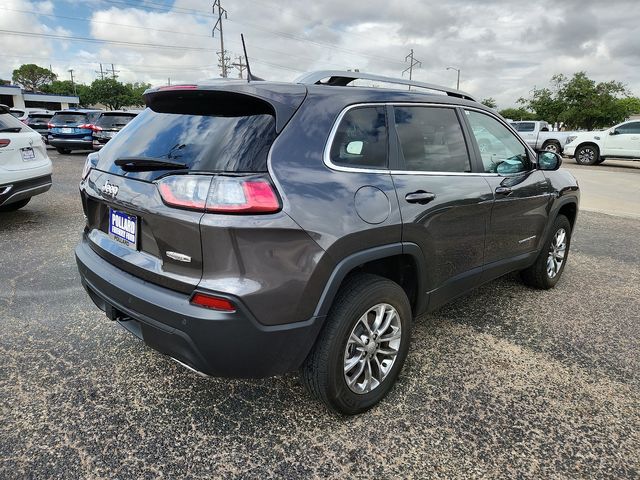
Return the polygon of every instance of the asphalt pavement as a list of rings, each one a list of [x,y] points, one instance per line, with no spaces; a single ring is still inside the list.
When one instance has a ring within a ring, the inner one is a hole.
[[[295,374],[260,380],[235,380],[202,378],[143,345],[100,313],[81,289],[72,252],[84,224],[77,188],[85,154],[61,156],[50,150],[54,166],[54,187],[18,212],[1,215],[0,224],[0,478],[504,478],[638,478],[640,470],[640,220],[581,210],[564,276],[551,292],[526,289],[513,274],[491,283],[416,322],[409,358],[396,387],[379,406],[355,419],[334,416],[306,394]],[[616,189],[608,174],[599,179],[605,192]],[[624,175],[640,176],[629,166]]]

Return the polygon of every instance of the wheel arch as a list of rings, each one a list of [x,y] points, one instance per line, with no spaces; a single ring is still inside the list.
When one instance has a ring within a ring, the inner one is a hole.
[[[331,274],[323,291],[314,313],[315,316],[326,316],[342,284],[352,275],[359,273],[372,273],[391,280],[399,284],[403,289],[409,299],[414,317],[426,311],[427,301],[425,291],[426,277],[425,259],[419,246],[409,242],[401,242],[392,244],[380,246],[357,252],[347,257],[338,263]]]

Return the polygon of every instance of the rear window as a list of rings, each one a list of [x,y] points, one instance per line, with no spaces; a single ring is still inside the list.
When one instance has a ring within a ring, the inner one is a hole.
[[[117,115],[111,114],[104,114],[97,119],[96,125],[105,128],[116,128],[125,126],[129,122],[136,116],[132,114],[121,114]]]
[[[69,112],[63,113],[56,113],[51,120],[51,123],[55,125],[69,124],[73,124],[86,123],[87,116],[83,113]]]
[[[24,124],[14,116],[9,113],[4,114],[0,114],[0,131],[7,129],[11,129],[12,130],[17,129],[16,132],[19,132],[23,130]]]
[[[26,121],[28,125],[32,126],[33,125],[47,125],[51,119],[53,115],[41,114],[30,114]]]
[[[146,109],[136,117],[100,151],[97,169],[122,174],[122,169],[113,163],[119,158],[128,157],[143,157],[161,160],[172,160],[185,163],[189,170],[211,172],[221,171],[230,172],[267,172],[267,155],[276,136],[274,115],[266,114],[228,116],[157,113],[150,109]],[[158,178],[163,172],[130,172],[126,175],[149,179]]]
[[[512,125],[515,129],[516,131],[521,132],[533,132],[535,129],[535,123],[531,122],[522,122],[518,123],[512,123]]]

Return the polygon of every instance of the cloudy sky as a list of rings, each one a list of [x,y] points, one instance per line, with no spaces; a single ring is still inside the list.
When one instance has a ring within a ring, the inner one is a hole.
[[[378,0],[357,1],[221,0],[229,18],[223,20],[225,47],[233,58],[241,54],[240,32],[245,34],[253,72],[266,79],[291,80],[304,71],[323,69],[354,69],[398,77],[408,65],[404,59],[412,47],[422,67],[414,71],[414,79],[455,87],[456,71],[446,70],[447,65],[461,69],[461,89],[481,98],[495,97],[500,108],[511,106],[535,87],[545,86],[552,74],[584,71],[595,80],[623,80],[634,94],[640,97],[640,0],[555,0],[490,0],[486,1]],[[80,82],[89,83],[94,80],[100,63],[118,70],[120,81],[142,81],[154,84],[178,83],[219,76],[216,52],[220,50],[219,37],[211,38],[213,24],[212,1],[196,0],[1,0],[0,5],[0,78],[10,79],[13,68],[27,62],[52,67],[61,79],[69,78],[69,68]]]

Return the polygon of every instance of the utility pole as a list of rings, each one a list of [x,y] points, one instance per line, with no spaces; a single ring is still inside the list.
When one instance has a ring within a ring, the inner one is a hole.
[[[414,51],[415,50],[411,49],[409,54],[405,57],[405,62],[409,60],[410,64],[409,67],[402,72],[403,77],[406,71],[410,72],[409,73],[409,80],[412,80],[412,74],[414,67],[421,67],[422,63],[414,57]],[[409,91],[411,88],[411,86],[409,86]]]
[[[232,64],[232,66],[236,67],[238,69],[239,73],[239,78],[243,80],[243,73],[246,68],[246,63],[244,63],[244,61],[243,56],[239,55],[238,57],[237,55],[237,62]]]
[[[68,70],[70,74],[71,78],[72,87],[73,89],[74,95],[77,95],[76,91],[76,87],[74,82],[73,71],[75,70],[71,69],[69,70]]]
[[[170,86],[171,86],[171,81],[170,77],[168,77],[168,81],[167,85]]]
[[[100,69],[99,71],[95,71],[95,73],[100,74],[101,81],[102,80],[104,80],[104,73],[102,64],[100,62]]]
[[[227,17],[227,12],[221,5],[221,0],[214,0],[212,8],[213,14],[217,16],[217,20],[212,31],[212,37],[215,37],[216,30],[218,30],[220,34],[220,51],[217,52],[219,59],[218,65],[221,69],[221,76],[226,79],[228,76],[229,63],[231,59],[228,55],[224,47],[223,26],[223,15],[225,20]]]
[[[115,80],[117,77],[116,73],[120,73],[120,71],[119,70],[115,70],[114,65],[112,62],[111,66],[112,78]]]
[[[457,72],[457,84],[456,89],[459,90],[460,80],[460,69],[453,67],[450,66],[445,69],[447,70],[453,70]]]

